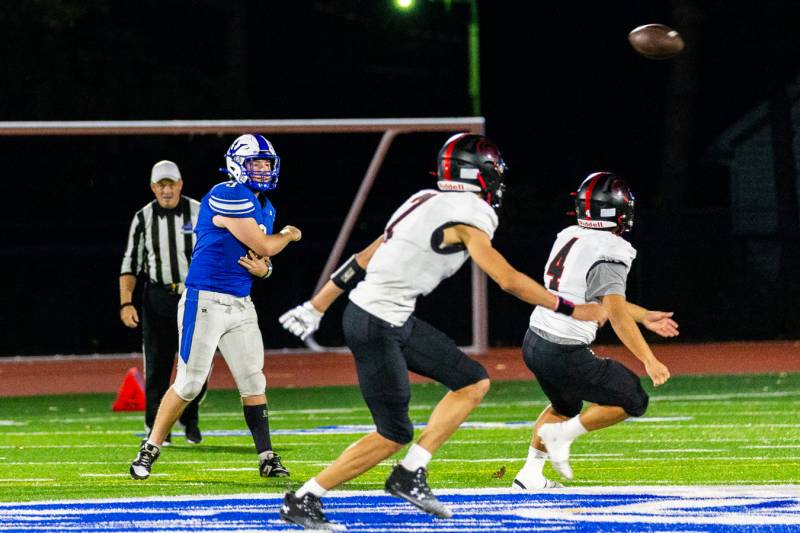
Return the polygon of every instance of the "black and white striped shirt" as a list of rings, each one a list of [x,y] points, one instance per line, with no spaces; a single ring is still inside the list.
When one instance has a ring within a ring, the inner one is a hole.
[[[130,228],[127,246],[121,265],[121,275],[130,274],[136,276],[144,272],[150,282],[167,285],[184,282],[187,274],[196,237],[194,231],[200,207],[200,202],[182,195],[178,206],[171,210],[162,208],[155,199],[146,205],[134,215]]]

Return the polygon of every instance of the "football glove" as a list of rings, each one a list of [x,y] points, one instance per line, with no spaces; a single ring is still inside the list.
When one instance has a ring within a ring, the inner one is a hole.
[[[311,301],[307,301],[286,312],[279,317],[279,320],[284,329],[304,340],[318,329],[322,318],[324,314],[316,310],[310,302]]]

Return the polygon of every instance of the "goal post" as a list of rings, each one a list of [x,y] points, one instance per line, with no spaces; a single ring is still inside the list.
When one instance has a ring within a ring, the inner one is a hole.
[[[401,134],[431,132],[467,132],[481,134],[485,133],[485,119],[481,117],[446,117],[442,118],[313,119],[289,120],[151,120],[109,121],[0,121],[0,136],[80,136],[131,135],[200,135],[239,134],[250,131],[257,131],[269,134],[328,133],[382,133],[381,137],[332,249],[318,279],[315,292],[324,284],[339,262],[357,220],[394,139]],[[488,349],[487,281],[485,275],[473,262],[471,266],[472,344],[464,349],[471,353],[486,353]],[[312,341],[309,346],[315,349],[322,349]]]

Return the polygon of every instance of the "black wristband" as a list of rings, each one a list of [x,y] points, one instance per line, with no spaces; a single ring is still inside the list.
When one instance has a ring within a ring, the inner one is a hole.
[[[561,296],[557,296],[557,305],[554,312],[570,316],[575,312],[575,304],[570,301],[560,297]]]
[[[129,306],[133,306],[135,305],[131,302],[127,302],[120,305],[120,311],[126,307]]]
[[[365,277],[366,273],[365,269],[360,266],[356,260],[356,255],[352,255],[350,259],[332,274],[330,278],[333,283],[339,288],[346,291],[353,288]]]

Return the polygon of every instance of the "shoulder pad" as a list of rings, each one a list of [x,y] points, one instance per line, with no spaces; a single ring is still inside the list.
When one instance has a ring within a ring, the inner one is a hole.
[[[606,232],[606,237],[600,245],[598,254],[601,259],[620,262],[630,267],[637,254],[636,251],[630,243],[621,237]]]
[[[209,206],[215,213],[227,216],[248,216],[255,212],[257,205],[257,201],[253,193],[247,188],[235,181],[229,181],[218,184],[212,188],[208,196],[208,202]]]
[[[447,216],[451,221],[461,223],[472,226],[486,233],[492,239],[498,224],[498,218],[494,210],[484,201],[474,194],[470,193],[442,193],[449,208]]]
[[[237,199],[245,199],[252,200],[254,195],[247,187],[233,180],[219,183],[212,188],[210,192],[210,196],[220,199],[234,200]]]

